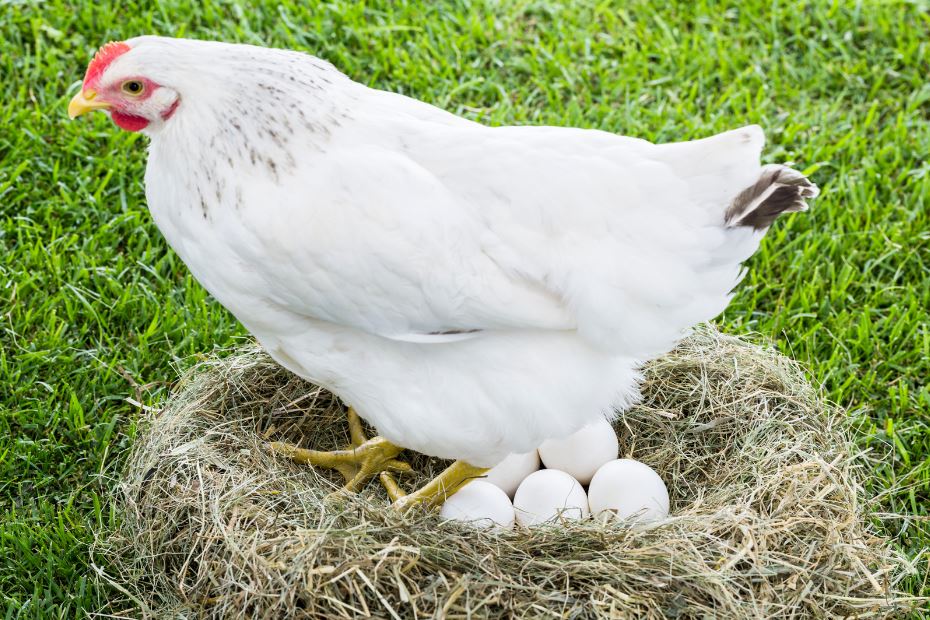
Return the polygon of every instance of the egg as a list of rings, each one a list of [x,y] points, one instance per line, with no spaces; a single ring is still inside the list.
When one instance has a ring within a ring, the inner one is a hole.
[[[610,423],[602,419],[585,427],[565,438],[547,440],[538,449],[540,458],[547,468],[564,471],[575,478],[583,485],[588,484],[600,466],[618,457],[618,441],[616,433]]]
[[[661,520],[668,516],[670,507],[669,497],[666,485],[658,474],[651,467],[632,459],[616,459],[605,464],[595,473],[588,490],[588,496],[591,513],[600,518],[609,517],[611,512],[618,518],[644,522]]]
[[[509,498],[505,492],[496,486],[483,480],[474,480],[463,487],[445,501],[440,510],[440,516],[445,519],[465,522],[480,528],[496,527],[506,529],[512,527],[514,522],[514,508]]]
[[[489,471],[485,480],[502,489],[512,499],[521,482],[529,475],[539,469],[540,461],[537,450],[531,452],[518,454],[511,454]]]
[[[589,511],[587,497],[581,483],[565,472],[553,469],[538,470],[525,478],[516,491],[513,503],[517,522],[524,526],[531,526],[559,519],[579,519],[589,516]]]

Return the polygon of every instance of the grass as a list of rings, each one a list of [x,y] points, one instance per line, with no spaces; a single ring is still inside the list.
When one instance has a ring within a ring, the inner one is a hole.
[[[133,435],[138,403],[157,404],[179,372],[201,356],[248,338],[240,326],[199,287],[164,243],[145,210],[143,186],[145,139],[121,132],[103,118],[69,123],[64,110],[93,50],[103,42],[151,32],[307,49],[330,60],[358,81],[415,96],[483,122],[577,125],[661,140],[694,138],[754,121],[769,135],[766,159],[795,162],[825,190],[811,213],[782,220],[769,234],[733,304],[720,321],[729,333],[757,332],[805,364],[834,400],[850,408],[858,422],[860,440],[884,456],[871,481],[887,512],[908,515],[893,521],[897,544],[916,561],[920,572],[905,584],[915,594],[930,595],[927,579],[930,499],[930,213],[928,208],[930,133],[930,2],[678,2],[363,2],[234,1],[94,2],[75,8],[71,2],[0,0],[0,433],[0,611],[7,618],[79,617],[91,611],[119,612],[119,594],[94,579],[90,546],[94,531],[115,519],[105,506],[108,489]]]

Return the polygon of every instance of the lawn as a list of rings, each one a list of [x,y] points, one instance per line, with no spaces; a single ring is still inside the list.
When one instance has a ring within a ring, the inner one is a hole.
[[[70,123],[64,111],[96,46],[146,32],[297,48],[325,57],[360,82],[414,96],[489,124],[545,124],[593,127],[660,141],[696,138],[749,123],[762,124],[769,138],[765,159],[792,162],[817,180],[824,192],[810,213],[779,220],[750,264],[750,272],[720,323],[726,331],[773,343],[809,367],[812,379],[855,417],[862,446],[874,448],[881,464],[870,473],[872,490],[882,494],[882,511],[901,515],[887,523],[901,550],[914,558],[920,573],[905,584],[915,594],[930,595],[926,580],[930,539],[930,320],[930,161],[930,5],[926,2],[675,2],[355,2],[241,1],[87,2],[0,0],[0,519],[0,610],[7,618],[76,617],[95,611],[114,613],[127,608],[119,593],[94,577],[94,535],[115,519],[106,502],[143,405],[157,405],[179,373],[202,357],[246,341],[246,332],[200,288],[165,243],[146,212],[143,187],[145,138],[120,131],[101,115]]]

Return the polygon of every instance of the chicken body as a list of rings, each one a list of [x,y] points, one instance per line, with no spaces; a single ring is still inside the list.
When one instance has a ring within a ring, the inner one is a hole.
[[[370,89],[347,78],[329,64],[298,52],[143,36],[126,42],[132,49],[106,69],[120,75],[144,74],[178,93],[179,102],[169,121],[152,125],[145,191],[154,221],[200,283],[241,321],[274,359],[293,372],[335,392],[392,443],[438,457],[461,459],[483,468],[628,407],[636,398],[641,364],[670,350],[691,326],[714,317],[726,307],[745,261],[756,249],[763,234],[769,218],[745,218],[784,186],[760,182],[767,170],[758,162],[764,139],[760,128],[751,126],[693,142],[660,145],[599,131],[549,127],[486,127],[400,95]],[[801,176],[778,166],[794,182]]]

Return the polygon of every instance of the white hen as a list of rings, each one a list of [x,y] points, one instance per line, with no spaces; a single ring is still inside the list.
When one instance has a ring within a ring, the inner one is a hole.
[[[768,225],[782,212],[802,210],[818,189],[799,173],[782,166],[760,166],[763,130],[753,125],[697,141],[659,145],[606,132],[554,127],[485,127],[410,98],[358,85],[326,62],[302,53],[238,45],[144,36],[103,48],[89,68],[82,90],[71,103],[71,114],[106,108],[118,125],[152,137],[145,183],[148,204],[157,225],[200,283],[241,321],[275,360],[300,376],[327,387],[353,407],[390,443],[487,468],[513,452],[525,452],[630,405],[637,396],[638,367],[672,348],[691,326],[717,316],[727,305],[744,261],[754,252]]]

